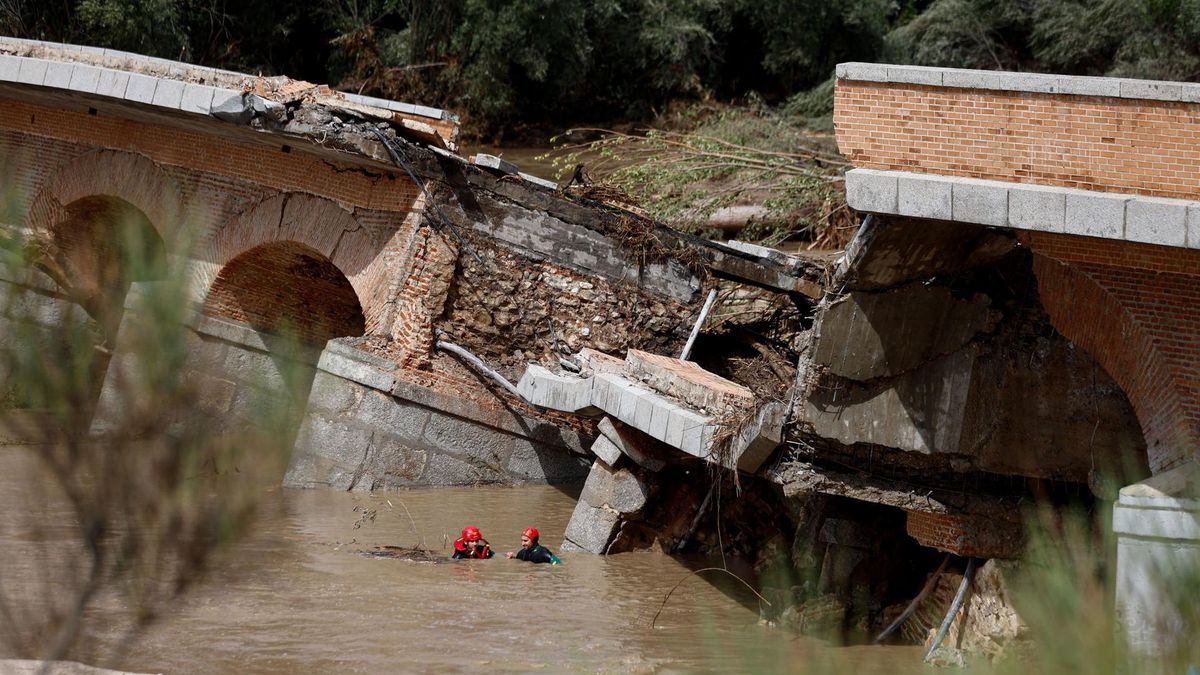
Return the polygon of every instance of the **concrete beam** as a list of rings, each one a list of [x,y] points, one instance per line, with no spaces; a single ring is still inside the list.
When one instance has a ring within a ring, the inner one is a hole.
[[[1174,247],[1200,248],[1200,202],[1060,187],[927,174],[869,169],[853,169],[846,173],[847,201],[852,208],[869,213],[924,218],[1022,230],[1053,232]]]

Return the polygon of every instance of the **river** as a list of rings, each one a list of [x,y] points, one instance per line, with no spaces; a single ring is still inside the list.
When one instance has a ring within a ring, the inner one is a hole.
[[[541,530],[544,542],[557,551],[578,490],[544,486],[425,489],[366,495],[329,491],[294,491],[265,485],[259,519],[249,535],[221,555],[207,579],[136,641],[122,662],[98,664],[141,672],[186,673],[251,673],[512,672],[920,672],[917,648],[833,647],[758,623],[757,599],[735,581],[693,575],[691,571],[720,561],[676,558],[654,553],[628,553],[609,557],[563,553],[561,566],[533,565],[499,557],[518,546],[520,529],[533,524]],[[39,575],[13,559],[35,541],[27,528],[59,520],[36,488],[39,474],[27,450],[0,446],[0,510],[9,515],[0,525],[0,565],[7,590],[26,576],[32,585]],[[464,524],[475,524],[501,553],[496,559],[435,564],[366,557],[362,553],[383,545],[413,546],[423,538],[429,547],[449,553],[449,544]],[[377,518],[358,527],[358,506],[376,510]],[[675,584],[680,584],[664,608],[663,600]],[[60,523],[51,539],[71,529]]]

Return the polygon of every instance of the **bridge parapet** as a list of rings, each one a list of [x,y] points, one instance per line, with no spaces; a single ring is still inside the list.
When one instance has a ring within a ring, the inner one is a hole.
[[[859,168],[922,173],[1180,199],[1200,199],[1200,84],[850,63],[838,66],[834,118],[840,150]]]

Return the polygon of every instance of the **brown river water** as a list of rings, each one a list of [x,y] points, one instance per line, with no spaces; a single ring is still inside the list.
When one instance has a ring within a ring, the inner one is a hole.
[[[503,552],[518,547],[521,529],[533,524],[556,553],[579,490],[544,486],[422,489],[365,495],[328,491],[297,491],[264,486],[261,513],[252,533],[221,556],[208,578],[136,641],[121,663],[98,664],[141,672],[186,673],[596,672],[826,672],[889,673],[922,671],[917,648],[865,647],[836,648],[759,623],[757,598],[734,581],[689,572],[721,561],[676,558],[655,553],[627,553],[609,557],[563,553],[561,566],[536,565],[503,559]],[[48,538],[69,536],[70,525],[55,524],[57,508],[42,501],[29,451],[9,446],[0,452],[0,556],[4,588],[40,582],[33,565],[21,563],[35,523],[54,530]],[[496,559],[435,564],[365,557],[361,552],[385,545],[414,546],[423,535],[427,546],[449,555],[451,542],[465,524],[475,524],[501,553]],[[376,520],[354,527],[363,506],[377,510]],[[664,597],[679,583],[664,608]]]

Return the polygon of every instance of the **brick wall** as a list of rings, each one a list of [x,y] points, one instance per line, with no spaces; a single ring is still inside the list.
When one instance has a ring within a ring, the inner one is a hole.
[[[1019,558],[1023,551],[1023,535],[1019,519],[1009,519],[990,516],[930,513],[915,511],[907,511],[906,532],[922,545],[958,555],[988,558]]]
[[[1200,195],[1200,104],[1118,98],[953,88],[839,79],[836,83],[834,119],[838,144],[843,154],[857,167],[909,171],[1193,199]]]
[[[1200,444],[1200,251],[1047,233],[1021,232],[1020,241],[1036,253],[1034,268],[1043,302],[1057,330],[1092,354],[1122,387],[1136,411],[1146,439],[1149,464],[1155,473],[1167,470],[1194,456]]]

